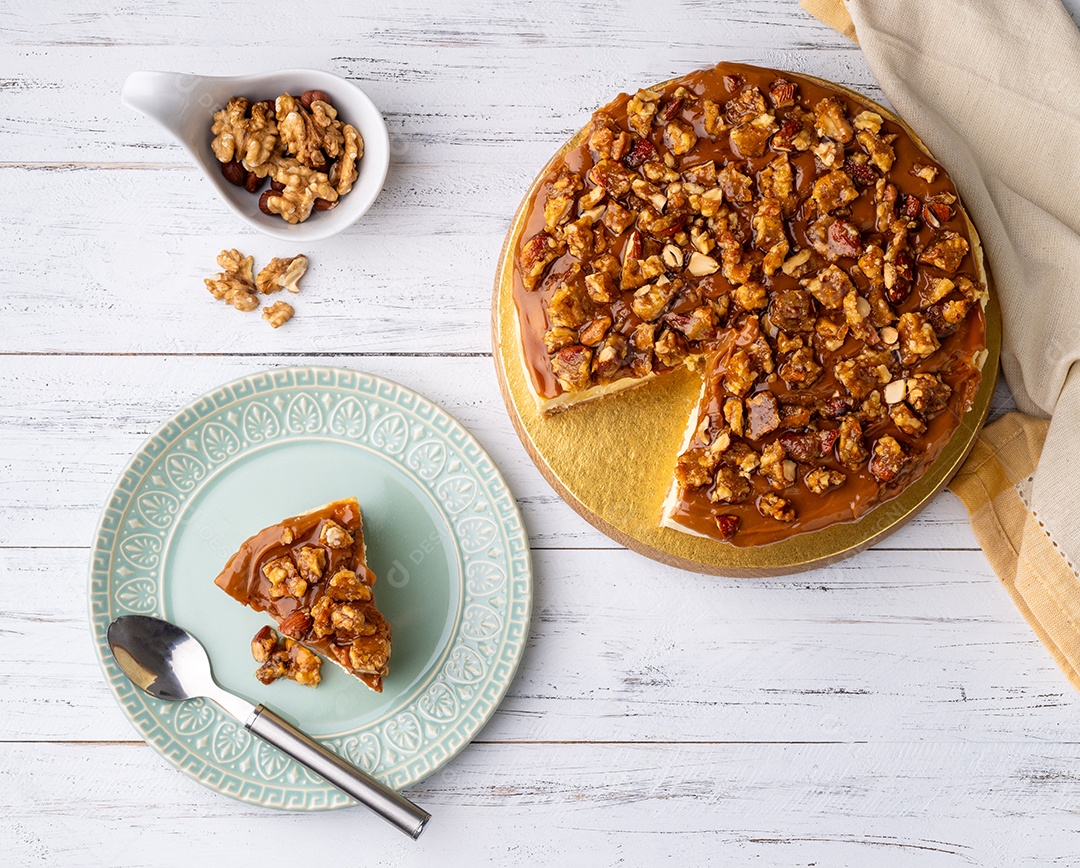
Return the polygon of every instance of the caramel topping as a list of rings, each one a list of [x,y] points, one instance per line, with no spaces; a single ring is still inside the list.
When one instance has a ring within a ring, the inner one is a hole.
[[[633,96],[621,95],[594,115],[578,144],[550,164],[528,210],[516,253],[513,288],[527,373],[539,399],[588,399],[613,382],[662,374],[705,357],[705,383],[694,432],[680,461],[676,496],[667,517],[682,528],[739,545],[758,545],[860,516],[922,475],[947,443],[978,388],[985,329],[982,268],[952,181],[901,126],[850,94],[790,74],[736,64],[721,64]],[[919,408],[898,383],[921,375],[936,404]]]

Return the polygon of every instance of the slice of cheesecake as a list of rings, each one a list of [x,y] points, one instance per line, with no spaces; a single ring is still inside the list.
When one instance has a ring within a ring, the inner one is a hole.
[[[277,621],[280,632],[334,661],[376,691],[381,693],[391,651],[391,627],[375,606],[372,588],[376,578],[367,566],[360,507],[354,497],[334,502],[267,527],[244,542],[214,583],[239,602],[258,611],[265,611]]]

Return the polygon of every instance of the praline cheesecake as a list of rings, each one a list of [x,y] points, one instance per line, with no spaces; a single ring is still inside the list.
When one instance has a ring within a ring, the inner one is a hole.
[[[596,113],[583,133],[548,166],[529,203],[514,254],[513,290],[526,377],[541,413],[551,413],[652,381],[661,389],[665,373],[686,366],[702,372],[702,391],[668,478],[655,481],[668,494],[659,520],[664,526],[741,545],[761,545],[858,517],[911,485],[928,469],[954,432],[978,389],[985,352],[986,281],[978,238],[945,171],[895,117],[848,91],[788,73],[723,63],[632,96],[622,95]]]
[[[378,693],[382,690],[382,678],[387,675],[391,646],[391,627],[376,607],[372,588],[376,577],[367,566],[361,511],[355,498],[340,500],[269,526],[244,542],[214,582],[237,601],[273,616],[281,633],[332,660]]]

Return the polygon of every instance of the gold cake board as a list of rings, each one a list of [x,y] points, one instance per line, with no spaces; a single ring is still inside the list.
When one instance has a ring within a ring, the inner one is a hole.
[[[616,542],[662,563],[697,572],[736,577],[763,577],[789,574],[827,565],[860,552],[898,530],[919,512],[943,489],[967,456],[987,416],[996,383],[1001,341],[1000,313],[993,291],[985,311],[987,351],[980,388],[948,444],[927,472],[900,495],[876,507],[856,521],[837,524],[760,547],[740,547],[660,527],[661,507],[670,485],[687,422],[701,389],[701,376],[681,368],[636,387],[544,417],[539,413],[525,373],[513,294],[513,263],[531,199],[556,160],[582,140],[584,129],[565,143],[533,181],[514,217],[503,246],[496,274],[492,310],[493,353],[500,387],[511,420],[528,454],[555,491],[580,515]],[[835,84],[803,75],[871,105],[885,117],[903,124],[894,114],[866,97]],[[904,124],[914,140],[921,145],[917,136]]]

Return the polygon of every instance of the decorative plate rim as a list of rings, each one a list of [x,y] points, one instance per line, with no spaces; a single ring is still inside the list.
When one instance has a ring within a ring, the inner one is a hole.
[[[532,602],[531,554],[520,511],[499,469],[474,436],[445,410],[413,390],[379,376],[345,368],[304,366],[270,369],[237,378],[192,400],[165,421],[136,451],[120,473],[102,509],[91,552],[88,589],[88,611],[95,653],[111,693],[140,736],[172,765],[210,789],[250,804],[289,810],[326,810],[355,804],[348,796],[264,744],[208,701],[168,703],[152,699],[129,683],[109,653],[104,631],[116,615],[133,611],[161,615],[164,567],[174,519],[205,484],[250,450],[272,443],[318,438],[350,443],[377,454],[421,486],[449,519],[449,536],[462,567],[458,621],[432,672],[377,720],[325,737],[323,742],[395,788],[406,788],[439,769],[465,747],[490,719],[512,683],[527,642]],[[474,493],[459,508],[443,510],[437,488],[453,481]],[[408,462],[423,447],[443,457],[424,472]],[[262,432],[245,424],[258,406],[271,427]],[[342,406],[361,412],[333,429]],[[472,607],[482,622],[471,635],[465,617]],[[388,439],[394,416],[406,431]],[[124,604],[117,595],[134,585]],[[307,415],[292,415],[297,406]],[[188,468],[188,477],[173,469]]]

